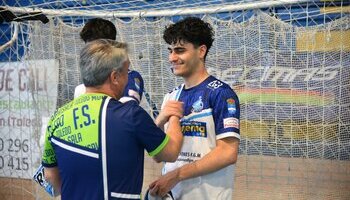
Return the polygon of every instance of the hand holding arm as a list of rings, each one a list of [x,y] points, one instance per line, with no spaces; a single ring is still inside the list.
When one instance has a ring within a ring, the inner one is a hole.
[[[176,116],[181,119],[183,116],[183,102],[171,100],[168,100],[164,105],[160,113],[156,119],[155,122],[157,126],[164,130],[164,124],[169,121],[170,116]]]

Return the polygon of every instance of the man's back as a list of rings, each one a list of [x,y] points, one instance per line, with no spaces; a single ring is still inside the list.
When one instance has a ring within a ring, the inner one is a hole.
[[[160,129],[156,127],[147,113],[133,101],[122,103],[103,94],[85,94],[64,106],[56,112],[49,122],[48,135],[51,142],[45,146],[43,165],[50,166],[58,165],[62,181],[62,199],[103,199],[105,191],[109,197],[128,199],[140,198],[143,178],[143,170],[144,148],[151,154],[157,154],[158,148],[163,142],[167,140],[166,136]]]

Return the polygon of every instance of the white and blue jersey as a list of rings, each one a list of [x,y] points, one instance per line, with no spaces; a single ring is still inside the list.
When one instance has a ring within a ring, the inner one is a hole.
[[[84,94],[57,110],[50,120],[47,129],[44,150],[42,161],[42,165],[46,167],[58,167],[60,176],[62,181],[61,194],[62,200],[116,199],[120,200],[141,199],[141,192],[143,180],[144,154],[145,148],[151,157],[156,155],[162,150],[169,140],[168,136],[160,129],[156,126],[150,116],[134,101],[130,101],[122,103],[112,98],[102,94],[90,94]]]
[[[239,124],[240,109],[237,95],[229,86],[212,76],[210,76],[199,85],[185,90],[182,85],[164,97],[163,105],[168,100],[178,100],[184,102],[184,116],[181,121],[182,132],[184,136],[184,140],[182,149],[175,163],[165,163],[163,170],[163,174],[187,164],[203,158],[207,154],[216,146],[216,140],[222,139],[228,137],[235,137],[240,139]],[[232,198],[234,175],[234,165],[231,165],[218,171],[202,176],[179,182],[172,190],[175,199],[222,199],[224,200]]]

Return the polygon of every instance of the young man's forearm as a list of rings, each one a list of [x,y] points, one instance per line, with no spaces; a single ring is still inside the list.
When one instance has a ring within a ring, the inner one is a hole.
[[[186,180],[187,179],[196,177],[211,173],[219,170],[229,165],[234,164],[237,160],[239,141],[237,138],[230,138],[223,141],[221,140],[218,141],[218,146],[200,160],[193,162],[178,168],[178,172],[174,172],[177,176],[178,181]]]

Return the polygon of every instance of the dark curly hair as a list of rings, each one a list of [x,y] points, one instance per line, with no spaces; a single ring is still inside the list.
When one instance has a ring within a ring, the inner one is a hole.
[[[100,18],[93,18],[88,21],[83,28],[80,33],[81,38],[85,43],[88,42],[98,39],[108,39],[115,40],[116,38],[117,31],[115,26],[111,21]]]
[[[209,23],[205,22],[199,18],[193,17],[188,17],[173,24],[167,26],[163,34],[163,39],[169,44],[175,44],[179,42],[188,42],[193,44],[196,48],[204,44],[207,48],[206,56],[213,43],[214,39],[213,40],[214,32],[212,27]]]

